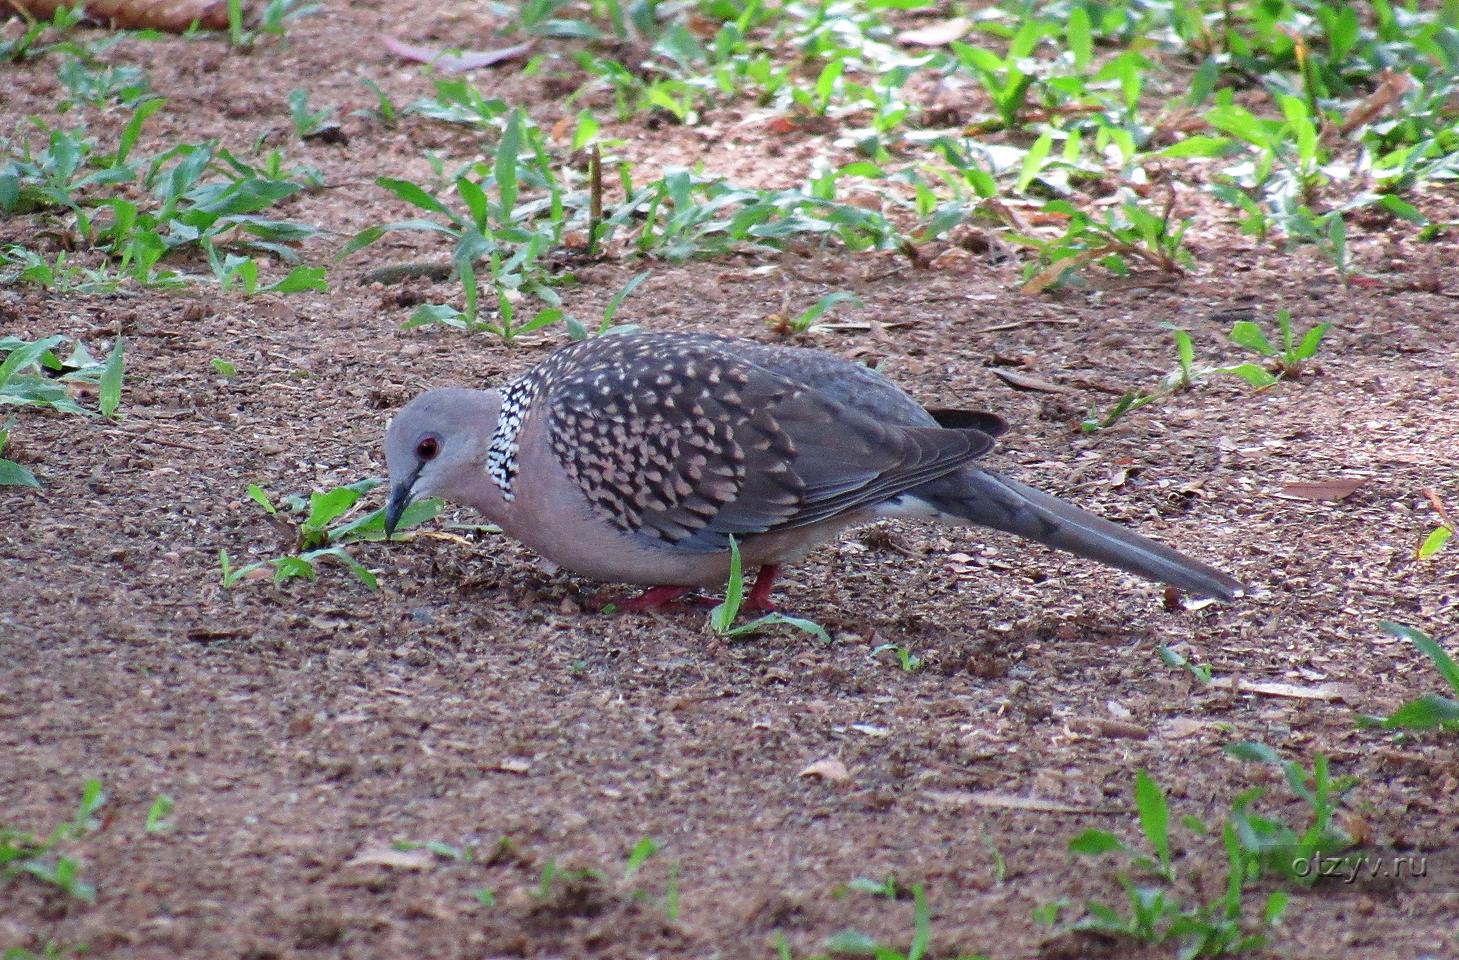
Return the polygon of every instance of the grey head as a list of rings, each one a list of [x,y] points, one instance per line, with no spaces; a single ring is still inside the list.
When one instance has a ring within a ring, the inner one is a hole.
[[[500,400],[499,392],[454,388],[440,388],[421,394],[399,411],[387,427],[385,449],[390,485],[385,521],[387,538],[392,535],[406,507],[413,501],[470,487],[481,474],[497,423]]]

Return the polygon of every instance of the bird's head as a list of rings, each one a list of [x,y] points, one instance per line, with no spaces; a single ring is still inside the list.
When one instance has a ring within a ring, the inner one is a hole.
[[[480,480],[500,407],[499,392],[452,388],[435,389],[418,396],[398,412],[386,428],[385,450],[391,488],[384,521],[388,540],[406,508],[412,501],[433,496],[457,501]]]

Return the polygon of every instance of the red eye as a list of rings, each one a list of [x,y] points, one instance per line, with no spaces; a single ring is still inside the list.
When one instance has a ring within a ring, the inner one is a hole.
[[[416,456],[422,461],[428,461],[435,458],[439,454],[440,443],[438,438],[432,435],[427,435],[418,442],[416,449]]]

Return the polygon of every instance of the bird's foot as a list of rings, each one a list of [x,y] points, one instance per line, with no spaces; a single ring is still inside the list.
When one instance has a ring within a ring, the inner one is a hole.
[[[771,613],[778,612],[778,608],[770,596],[776,579],[780,571],[779,565],[768,564],[761,567],[751,590],[742,603],[742,609],[751,612]]]
[[[593,597],[589,604],[590,609],[600,611],[610,605],[621,612],[638,612],[664,609],[682,598],[688,597],[690,602],[702,604],[705,598],[693,594],[695,588],[683,586],[664,585],[649,588],[637,596],[629,597],[610,592],[601,592]]]

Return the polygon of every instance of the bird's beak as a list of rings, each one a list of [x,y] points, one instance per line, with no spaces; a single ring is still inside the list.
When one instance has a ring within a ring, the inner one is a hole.
[[[386,508],[384,527],[387,541],[390,540],[405,510],[412,500],[413,487],[419,472],[417,468],[406,481],[397,483],[392,486]]]

